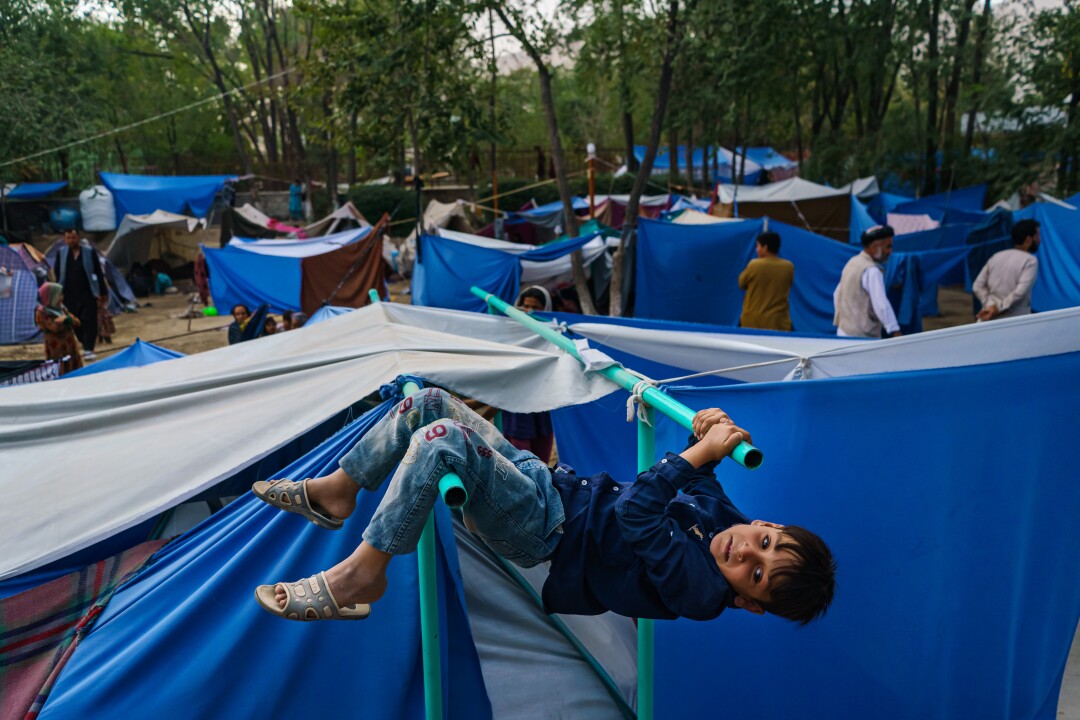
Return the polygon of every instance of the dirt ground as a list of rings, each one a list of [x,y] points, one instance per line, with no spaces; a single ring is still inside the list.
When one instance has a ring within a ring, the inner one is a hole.
[[[176,317],[188,310],[191,294],[182,292],[175,295],[154,296],[139,299],[138,312],[124,314],[114,318],[117,330],[111,345],[98,342],[97,355],[100,360],[133,344],[136,338],[186,354],[193,354],[227,345],[227,327],[232,319],[228,316],[185,318]],[[942,288],[939,292],[939,306],[942,316],[924,318],[924,330],[933,330],[973,322],[971,295],[960,288]],[[45,358],[42,343],[4,346],[0,346],[0,360],[20,360]],[[393,283],[391,287],[391,299],[396,302],[409,303],[409,296],[404,293],[407,283]],[[196,310],[200,312],[203,306],[196,304]]]

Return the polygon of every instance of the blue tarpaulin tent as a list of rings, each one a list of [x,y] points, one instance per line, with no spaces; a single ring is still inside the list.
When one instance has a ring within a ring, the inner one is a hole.
[[[68,185],[68,181],[62,181],[58,182],[30,183],[21,183],[11,190],[5,193],[6,198],[16,200],[30,200],[46,197],[62,189]]]
[[[412,279],[412,298],[415,305],[482,312],[486,311],[485,303],[470,293],[469,288],[474,285],[484,288],[509,303],[515,302],[521,279],[521,261],[548,262],[580,249],[599,235],[594,233],[541,246],[524,253],[513,254],[493,247],[484,247],[437,236],[422,235],[418,244],[417,259]]]
[[[225,182],[236,177],[228,175],[200,176],[155,176],[129,175],[101,172],[101,180],[113,194],[118,224],[125,214],[139,215],[151,213],[158,210],[204,217],[208,214],[216,195],[222,188]]]
[[[368,237],[373,230],[370,226],[309,240],[263,240],[235,238],[223,249],[203,247],[210,272],[210,289],[216,306],[223,309],[241,303],[252,309],[266,303],[272,313],[302,310],[302,295],[304,279],[304,260],[336,251],[354,244]],[[352,258],[338,268],[341,279],[349,272]]]
[[[138,339],[131,346],[121,351],[82,368],[62,376],[63,379],[94,374],[107,371],[126,368],[139,367],[177,358],[184,357],[184,354]]]
[[[687,173],[689,159],[693,160],[695,175],[699,179],[705,174],[710,181],[719,181],[731,183],[742,163],[742,159],[736,159],[731,152],[722,148],[710,146],[706,148],[698,147],[691,151],[687,146],[679,145],[676,151],[680,172]],[[744,184],[749,185],[756,185],[762,181],[763,169],[754,159],[748,156],[744,176]],[[671,167],[671,156],[667,146],[660,146],[653,162],[653,174],[667,173]],[[634,158],[640,163],[644,158],[647,149],[646,145],[634,145]],[[720,153],[719,171],[714,174],[714,157]]]

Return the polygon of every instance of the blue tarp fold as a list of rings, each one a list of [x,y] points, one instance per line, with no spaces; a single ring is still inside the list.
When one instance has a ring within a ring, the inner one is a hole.
[[[1080,305],[1080,210],[1072,210],[1050,203],[1039,202],[1014,214],[1015,219],[1036,219],[1040,224],[1041,245],[1036,255],[1039,261],[1038,276],[1032,294],[1032,309],[1041,312]]]
[[[29,200],[43,198],[48,196],[62,189],[68,185],[68,181],[61,181],[59,182],[29,183],[24,183],[20,184],[5,194],[6,198],[16,200]]]
[[[121,351],[80,369],[62,376],[62,379],[94,374],[122,368],[140,367],[175,358],[184,357],[184,354],[137,339],[135,343]]]

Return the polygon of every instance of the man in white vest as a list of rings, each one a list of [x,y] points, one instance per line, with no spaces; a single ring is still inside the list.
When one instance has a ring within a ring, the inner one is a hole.
[[[883,268],[891,254],[894,232],[889,225],[871,227],[861,235],[863,250],[848,261],[843,270],[840,281],[834,292],[834,325],[838,327],[837,335],[843,337],[881,338],[883,329],[894,337],[901,335],[894,311],[886,296]]]

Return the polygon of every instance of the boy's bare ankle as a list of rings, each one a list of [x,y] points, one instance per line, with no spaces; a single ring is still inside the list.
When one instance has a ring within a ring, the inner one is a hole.
[[[355,508],[359,486],[346,475],[342,479],[336,474],[309,479],[307,483],[307,491],[309,500],[335,518],[346,519],[351,515]]]

